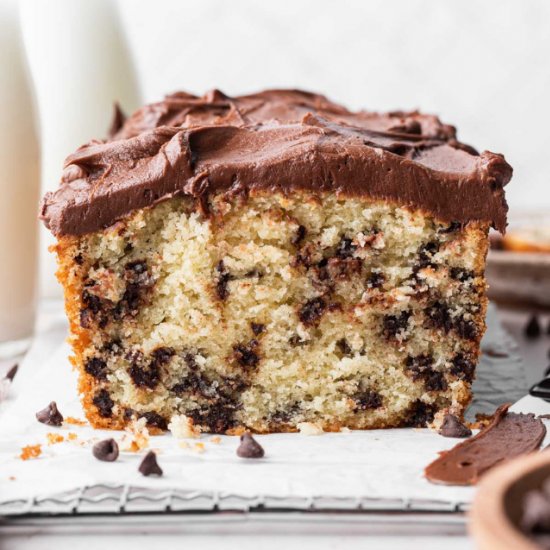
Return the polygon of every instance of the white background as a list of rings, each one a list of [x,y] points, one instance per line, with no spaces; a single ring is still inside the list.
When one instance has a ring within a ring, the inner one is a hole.
[[[480,148],[503,153],[516,171],[507,192],[512,209],[550,207],[550,164],[548,160],[550,117],[550,0],[270,0],[123,0],[119,3],[146,101],[157,100],[170,91],[182,89],[201,94],[214,86],[232,95],[269,87],[299,87],[321,92],[351,107],[378,110],[418,108],[439,114],[444,121],[458,125],[460,139]]]

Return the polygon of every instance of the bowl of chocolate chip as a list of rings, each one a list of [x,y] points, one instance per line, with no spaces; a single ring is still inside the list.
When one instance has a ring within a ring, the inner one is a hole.
[[[481,482],[470,515],[469,527],[479,549],[486,550],[525,550],[550,549],[550,452],[543,451],[527,455],[499,466],[489,473]]]

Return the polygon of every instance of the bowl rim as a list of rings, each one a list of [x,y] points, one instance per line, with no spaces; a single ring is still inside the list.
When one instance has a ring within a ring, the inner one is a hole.
[[[475,541],[483,544],[482,548],[491,548],[525,550],[541,550],[539,546],[520,531],[509,518],[505,508],[505,497],[512,486],[525,476],[543,468],[550,468],[550,453],[541,450],[517,458],[500,465],[488,473],[481,481],[471,509],[468,514],[468,528]]]

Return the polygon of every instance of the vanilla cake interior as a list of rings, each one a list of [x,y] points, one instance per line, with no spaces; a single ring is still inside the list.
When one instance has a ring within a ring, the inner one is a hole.
[[[502,187],[511,174],[501,156],[476,152],[439,134],[444,126],[417,114],[386,115],[395,128],[370,130],[369,141],[348,135],[351,113],[334,108],[329,123],[309,125],[331,137],[335,118],[339,120],[338,138],[347,157],[353,157],[353,146],[387,156],[398,173],[404,158],[418,170],[414,156],[444,146],[458,152],[459,180],[465,182],[464,154],[483,166],[489,165],[491,212],[485,213],[486,204],[470,205],[460,194],[463,184],[456,183],[452,197],[448,185],[433,188],[442,195],[427,203],[399,196],[400,186],[391,197],[366,185],[366,192],[345,192],[336,169],[329,171],[329,185],[316,183],[316,167],[310,172],[311,188],[302,183],[309,175],[284,169],[277,181],[272,171],[245,172],[241,165],[230,165],[227,186],[213,184],[227,149],[249,168],[250,150],[272,149],[274,141],[257,139],[259,122],[254,120],[223,127],[211,112],[207,127],[215,132],[206,139],[204,112],[189,120],[189,113],[198,106],[221,116],[219,102],[244,111],[240,102],[212,94],[195,100],[180,95],[182,103],[193,103],[184,116],[181,108],[165,108],[153,126],[169,135],[151,154],[142,111],[102,146],[94,143],[67,163],[66,180],[57,193],[44,198],[43,215],[58,237],[59,278],[64,287],[74,364],[80,373],[80,390],[87,417],[95,427],[121,428],[133,418],[145,417],[150,427],[164,431],[174,414],[188,415],[203,431],[219,433],[295,431],[301,422],[312,422],[326,431],[428,425],[446,411],[461,417],[470,400],[487,302],[484,272],[489,228],[503,222],[493,212],[503,202]],[[165,184],[185,169],[172,160],[170,149],[179,131],[187,141],[182,146],[192,160],[193,182],[188,174],[168,193]],[[106,212],[118,186],[143,174],[143,161],[147,163],[147,194],[133,182],[119,213]],[[269,96],[272,113],[283,109],[295,108],[288,96]],[[215,134],[221,128],[249,131],[254,122],[254,131],[243,150],[240,134]],[[422,178],[406,171],[394,177],[405,187]],[[210,168],[206,195],[196,183],[198,173]],[[379,136],[418,151],[389,150]],[[305,98],[316,97],[317,104],[306,104],[308,113],[321,110],[318,96],[299,96],[301,109]],[[419,168],[436,173],[436,184],[442,177],[431,160]],[[160,176],[155,172],[160,157],[169,159]],[[359,179],[375,164],[366,157]],[[77,217],[66,213],[83,197]],[[323,161],[316,141],[314,164]],[[98,189],[105,189],[104,203],[94,195]],[[268,123],[280,133],[284,122]]]

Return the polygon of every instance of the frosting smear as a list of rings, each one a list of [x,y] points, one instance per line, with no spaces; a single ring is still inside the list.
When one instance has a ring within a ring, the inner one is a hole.
[[[507,412],[509,404],[498,407],[491,422],[476,435],[445,452],[425,469],[425,477],[433,483],[449,485],[473,485],[488,470],[500,462],[537,450],[540,446],[546,434],[546,428],[543,422],[532,414],[519,414]]]

